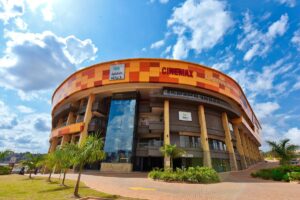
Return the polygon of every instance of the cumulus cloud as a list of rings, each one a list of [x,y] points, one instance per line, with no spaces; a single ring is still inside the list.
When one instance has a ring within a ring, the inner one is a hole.
[[[160,40],[156,42],[152,44],[151,44],[150,48],[153,49],[157,49],[161,47],[165,44],[164,40]]]
[[[2,101],[0,99],[0,130],[3,129],[9,129],[18,124],[17,117],[17,115],[11,112],[11,111],[7,105]]]
[[[216,69],[220,71],[225,71],[229,69],[234,59],[234,56],[231,54],[230,54],[226,56],[222,58],[221,57],[222,62],[219,62],[212,65],[212,68]]]
[[[287,93],[286,88],[290,81],[289,79],[284,79],[284,75],[285,75],[292,70],[294,66],[293,63],[288,62],[288,56],[280,59],[273,64],[266,66],[262,67],[262,71],[261,72],[245,68],[239,71],[233,71],[229,72],[229,75],[239,82],[244,91],[249,95],[251,101],[258,95],[266,96],[267,97],[271,97],[282,94],[283,92]],[[279,80],[280,78],[280,82],[275,82],[275,80]]]
[[[263,119],[262,120],[269,116],[274,112],[280,108],[280,105],[276,102],[264,102],[262,103],[258,103],[254,105],[254,108],[255,112],[259,119]]]
[[[295,127],[288,129],[288,131],[283,135],[285,139],[286,138],[287,138],[291,140],[291,143],[295,144],[300,146],[300,129],[296,127]]]
[[[7,148],[19,152],[23,152],[27,151],[34,152],[43,152],[43,153],[47,152],[49,145],[49,137],[51,122],[50,114],[38,113],[40,114],[33,113],[26,114],[18,117],[18,123],[11,124],[9,128],[4,128],[0,126],[0,136],[3,146],[0,147],[0,150],[3,150],[3,148]],[[6,109],[9,109],[9,115],[16,115],[13,110],[6,107]],[[1,120],[2,118],[1,114],[0,112]],[[0,123],[3,123],[2,119]]]
[[[194,50],[198,54],[202,52],[203,50],[213,48],[223,37],[228,30],[233,24],[230,14],[226,9],[226,3],[222,1],[210,0],[204,0],[198,1],[190,0],[186,0],[182,5],[174,9],[171,17],[168,21],[168,25],[171,29],[173,34],[177,35],[177,41],[173,48],[173,57],[177,59],[186,58],[190,50]]]
[[[296,47],[299,52],[300,50],[300,29],[297,29],[299,30],[295,31],[291,40],[291,41]]]
[[[46,31],[42,33],[34,33],[6,32],[5,37],[7,40],[5,53],[1,59],[0,57],[0,76],[3,77],[0,81],[0,86],[7,88],[19,90],[26,92],[29,91],[37,91],[51,88],[55,86],[71,73],[75,71],[77,65],[87,60],[94,59],[97,49],[90,39],[81,40],[72,35],[65,38],[60,37],[49,31]]]
[[[48,6],[42,9],[42,14],[45,21],[52,21],[54,17],[54,14],[52,10],[52,7]]]
[[[275,39],[278,37],[283,35],[286,31],[288,27],[288,16],[287,14],[281,15],[280,19],[271,24],[268,28],[268,31],[264,33],[256,28],[255,24],[253,24],[252,19],[252,17],[248,11],[244,15],[242,30],[243,30],[243,33],[239,36],[240,40],[237,45],[237,49],[241,50],[246,52],[244,56],[244,61],[250,61],[253,57],[258,56],[265,56],[267,52],[269,52]]]
[[[19,30],[24,31],[26,30],[28,26],[24,21],[22,21],[24,20],[19,17],[15,18],[14,22],[16,26]]]
[[[34,111],[35,110],[31,108],[23,105],[18,105],[17,108],[19,111],[19,112],[24,113],[33,113]]]
[[[296,0],[274,0],[277,2],[281,4],[285,5],[289,7],[295,7],[296,5]]]
[[[2,20],[6,25],[10,19],[20,16],[22,16],[24,12],[24,4],[23,0],[13,0],[15,1],[0,0],[0,20]]]

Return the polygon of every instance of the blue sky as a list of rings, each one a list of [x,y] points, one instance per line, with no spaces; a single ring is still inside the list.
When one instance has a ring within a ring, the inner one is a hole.
[[[250,1],[186,0],[109,0],[105,1],[91,0],[87,1],[55,0],[0,0],[0,149],[9,148],[18,151],[47,152],[51,123],[51,95],[58,84],[70,74],[81,68],[92,64],[114,59],[138,57],[156,57],[181,59],[210,66],[229,74],[238,81],[243,88],[263,127],[262,136],[264,140],[277,140],[283,138],[289,138],[300,145],[300,24],[300,3],[295,0],[254,0]],[[268,149],[264,142],[262,149]]]

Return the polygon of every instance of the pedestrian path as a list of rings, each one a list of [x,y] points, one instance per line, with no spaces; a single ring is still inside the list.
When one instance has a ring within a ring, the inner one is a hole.
[[[250,173],[261,168],[274,167],[278,163],[266,162],[268,163],[263,162],[255,165],[246,170],[221,174],[223,182],[215,184],[194,184],[172,183],[168,183],[160,181],[154,181],[147,178],[145,173],[133,173],[133,175],[127,174],[102,173],[92,174],[83,174],[81,180],[88,186],[92,188],[104,192],[124,196],[144,199],[167,200],[178,200],[182,199],[187,200],[300,200],[300,184],[296,184],[290,183],[269,181],[251,177]],[[77,174],[67,174],[67,179],[77,179]]]

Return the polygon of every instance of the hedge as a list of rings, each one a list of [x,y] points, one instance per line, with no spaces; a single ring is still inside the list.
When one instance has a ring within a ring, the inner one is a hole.
[[[7,166],[0,166],[0,175],[5,175],[10,174],[11,170],[11,168]]]
[[[300,180],[300,166],[281,166],[279,167],[266,169],[262,169],[258,171],[251,174],[253,178],[254,177],[259,177],[265,179],[271,179],[277,181],[287,181],[296,180]]]
[[[153,179],[156,180],[161,180],[169,182],[177,182],[198,183],[214,183],[221,182],[217,173],[214,169],[206,167],[190,167],[187,169],[180,169],[178,168],[174,171],[170,170],[166,170],[164,171],[159,169],[155,169],[149,172],[148,177]]]

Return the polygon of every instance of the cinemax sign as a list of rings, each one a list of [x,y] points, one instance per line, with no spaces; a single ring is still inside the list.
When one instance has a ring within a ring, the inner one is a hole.
[[[114,64],[116,65],[111,65],[110,68],[109,80],[121,80],[125,79],[125,64]]]

